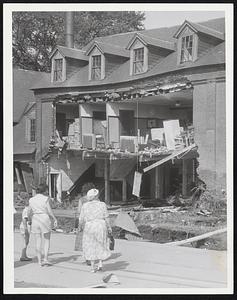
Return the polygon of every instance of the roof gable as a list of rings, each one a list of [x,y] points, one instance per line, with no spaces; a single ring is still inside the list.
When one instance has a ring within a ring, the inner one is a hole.
[[[96,46],[102,54],[109,54],[117,56],[125,57],[129,58],[129,51],[128,51],[125,49],[118,46],[115,46],[111,44],[97,41],[94,41],[92,45],[90,47],[86,52],[86,55],[90,55],[90,54]]]
[[[208,48],[206,50],[196,61],[188,63],[184,65],[177,65],[177,52],[170,50],[161,60],[157,60],[147,72],[143,74],[130,76],[129,70],[130,70],[129,59],[123,60],[123,63],[108,73],[104,79],[96,82],[89,80],[89,65],[87,64],[74,73],[64,82],[58,82],[51,83],[45,79],[38,83],[33,89],[50,88],[61,88],[82,87],[96,89],[98,86],[125,82],[162,74],[169,72],[176,72],[185,69],[211,65],[223,65],[225,62],[225,57],[223,53],[224,44],[220,39],[216,39],[217,43],[213,43],[214,47]],[[182,25],[180,26],[175,26],[152,29],[136,32],[130,32],[106,36],[102,37],[98,37],[83,48],[86,53],[92,51],[95,44],[100,48],[102,53],[111,53],[113,48],[117,56],[117,53],[125,50],[129,52],[126,48],[133,38],[137,36],[147,45],[154,44],[157,42],[156,47],[160,47],[161,42],[165,44],[164,47],[174,45],[177,41],[174,37]],[[207,40],[212,34],[224,36],[225,28],[225,18],[219,18],[196,24],[189,22],[189,27],[192,32],[205,32]],[[220,44],[220,48],[216,47]]]
[[[224,41],[224,34],[221,32],[216,30],[197,23],[195,23],[185,20],[184,22],[175,33],[173,37],[177,39],[184,30],[188,28],[187,27],[196,33],[200,32],[206,35],[208,35],[220,40]]]
[[[133,37],[128,44],[126,48],[129,49],[131,49],[132,46],[137,39],[145,45],[145,46],[150,45],[155,47],[162,48],[170,50],[174,50],[174,43],[167,41],[155,38],[155,37],[146,36],[145,34],[139,33],[135,33]]]
[[[88,57],[85,55],[85,51],[78,49],[65,47],[63,46],[58,46],[60,45],[56,46],[50,55],[49,58],[52,59],[52,58],[58,50],[59,52],[63,57],[67,57],[80,60],[88,61]]]
[[[143,38],[137,33],[135,33],[133,37],[129,42],[126,48],[126,49],[130,50],[131,48],[138,39],[144,46],[147,46],[147,44]]]

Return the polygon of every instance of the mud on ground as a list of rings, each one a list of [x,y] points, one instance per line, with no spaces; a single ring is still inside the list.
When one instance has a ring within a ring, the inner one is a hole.
[[[136,224],[140,232],[143,239],[151,241],[151,242],[164,243],[175,241],[182,240],[221,228],[226,227],[226,210],[224,209],[215,212],[209,215],[199,215],[197,214],[199,210],[189,207],[188,209],[180,208],[180,210],[172,210],[172,208],[165,211],[154,209],[143,211],[129,211],[130,215]],[[217,250],[226,250],[227,246],[226,238],[226,234],[220,234],[207,239],[190,244],[184,246]],[[60,210],[55,211],[58,221],[58,228],[62,229],[63,232],[68,233],[72,233],[75,226],[75,219],[73,211],[67,211],[63,210],[60,214]],[[116,217],[116,212],[110,212],[111,224],[113,228],[113,233],[115,238],[121,238],[121,229],[113,225]],[[14,229],[19,228],[21,220],[21,215],[20,212],[14,215]],[[134,239],[142,239],[139,237],[134,237]]]

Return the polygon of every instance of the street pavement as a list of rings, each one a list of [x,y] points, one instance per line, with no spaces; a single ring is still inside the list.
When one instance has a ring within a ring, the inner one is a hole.
[[[21,237],[19,232],[15,232],[14,237],[14,275],[15,287],[25,288],[30,287],[53,288],[81,288],[94,287],[117,288],[226,288],[227,279],[226,270],[226,251],[218,251],[176,246],[168,246],[151,242],[118,240],[115,241],[115,249],[109,259],[104,262],[103,272],[91,273],[80,252],[74,251],[74,245],[75,235],[71,234],[52,233],[50,252],[50,259],[53,265],[49,267],[39,267],[36,260],[34,245],[34,237],[31,235],[28,251],[28,256],[33,258],[33,262],[20,262],[19,260],[21,249]],[[119,283],[103,283],[103,277],[112,273],[119,279]]]

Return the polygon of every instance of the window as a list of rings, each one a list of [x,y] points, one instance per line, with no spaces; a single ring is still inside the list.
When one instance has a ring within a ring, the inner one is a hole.
[[[30,142],[35,142],[36,138],[36,119],[30,119],[30,132],[29,132],[30,134],[29,139],[30,137]]]
[[[54,62],[54,81],[62,81],[62,73],[63,59],[55,59]]]
[[[97,80],[101,79],[101,55],[94,55],[96,56],[92,56],[91,77],[92,80]]]
[[[139,49],[134,49],[133,67],[133,74],[138,74],[144,72],[144,48],[137,48]]]
[[[189,36],[182,37],[181,46],[181,53],[180,62],[183,63],[189,61],[193,61],[193,35],[189,35]]]

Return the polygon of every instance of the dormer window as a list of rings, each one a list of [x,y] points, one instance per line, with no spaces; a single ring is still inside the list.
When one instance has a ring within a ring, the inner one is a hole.
[[[63,59],[55,59],[54,62],[54,81],[62,81],[62,77],[63,63]]]
[[[92,56],[91,75],[91,79],[94,80],[100,80],[101,78],[101,55],[96,55]]]
[[[180,59],[180,63],[188,62],[189,61],[193,61],[193,35],[188,35],[190,36],[186,36],[182,37]]]
[[[137,74],[145,72],[144,71],[144,48],[140,48],[132,50],[134,51],[133,58],[134,56],[133,63],[133,74]]]

